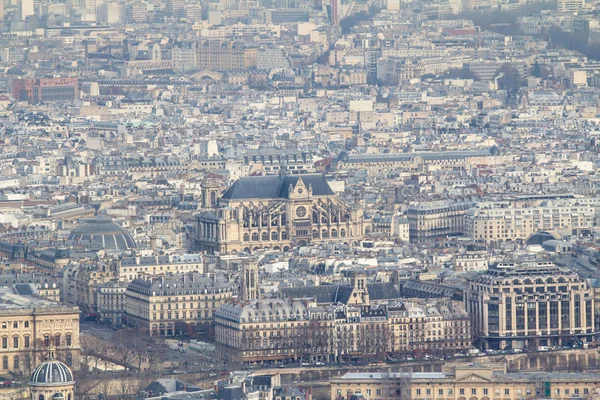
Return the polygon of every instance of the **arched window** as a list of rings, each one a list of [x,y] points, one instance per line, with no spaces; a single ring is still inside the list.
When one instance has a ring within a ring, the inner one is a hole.
[[[210,203],[212,206],[216,205],[216,194],[213,190],[213,192],[211,192],[210,197]]]
[[[61,345],[61,338],[60,334],[57,334],[54,339],[54,346],[56,347],[60,347]]]
[[[367,226],[365,229],[365,233],[366,235],[370,234],[371,230],[370,226]]]
[[[337,238],[338,237],[338,233],[336,229],[332,229],[331,233],[331,237],[333,238]]]
[[[328,238],[329,236],[329,234],[327,230],[325,229],[323,229],[321,233],[321,237],[324,238]]]
[[[243,241],[247,242],[248,240],[249,242],[250,237],[248,233],[244,233],[243,237]]]
[[[50,344],[50,336],[48,335],[44,335],[44,347],[48,347]]]
[[[346,237],[346,231],[345,229],[341,229],[340,232],[340,236],[342,237]]]
[[[252,233],[252,241],[258,241],[259,238],[258,233],[254,232],[256,233]]]
[[[268,232],[262,232],[261,239],[263,241],[268,241],[269,239]]]
[[[281,240],[287,240],[287,234],[286,232],[282,232],[281,235]]]
[[[8,363],[8,358],[7,356],[3,356],[2,361],[2,365],[3,369],[7,370],[9,368]]]
[[[45,400],[43,395],[40,394],[38,400]]]
[[[14,356],[13,361],[14,369],[17,370],[20,368],[20,361],[19,356]]]
[[[313,230],[313,238],[319,238],[319,232],[317,230]]]
[[[274,241],[278,241],[278,236],[277,232],[272,232],[271,235],[271,240]]]

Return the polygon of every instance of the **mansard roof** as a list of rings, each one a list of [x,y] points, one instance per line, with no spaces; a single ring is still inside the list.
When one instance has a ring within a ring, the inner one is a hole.
[[[290,186],[295,187],[300,178],[308,189],[310,185],[314,196],[321,196],[334,195],[333,191],[322,174],[303,174],[301,175],[293,175],[281,176],[277,175],[269,176],[247,177],[241,178],[234,183],[222,196],[223,199],[247,199],[262,198],[266,199],[285,198],[289,198],[289,190]]]
[[[293,298],[314,298],[317,304],[334,304],[338,303],[347,304],[350,299],[352,291],[352,287],[348,285],[328,284],[324,284],[317,286],[293,287],[281,288],[282,296]],[[396,286],[391,283],[367,283],[367,290],[370,300],[374,301],[385,300],[389,300],[402,298]]]

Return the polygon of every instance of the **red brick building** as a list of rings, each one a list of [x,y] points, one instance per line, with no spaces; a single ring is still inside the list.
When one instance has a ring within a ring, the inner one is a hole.
[[[28,78],[26,79],[16,79],[12,81],[12,93],[14,98],[20,101],[27,101],[31,103],[58,101],[68,101],[76,99],[78,94],[78,78]]]

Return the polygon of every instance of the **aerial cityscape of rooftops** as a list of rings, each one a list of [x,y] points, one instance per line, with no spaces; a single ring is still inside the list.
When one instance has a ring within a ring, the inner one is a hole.
[[[0,400],[600,400],[600,0],[0,0]]]

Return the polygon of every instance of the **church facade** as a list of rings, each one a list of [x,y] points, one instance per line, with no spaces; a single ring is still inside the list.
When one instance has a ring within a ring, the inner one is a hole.
[[[322,174],[306,174],[290,176],[284,175],[240,178],[219,197],[218,188],[206,183],[203,187],[203,212],[196,216],[196,233],[194,244],[196,250],[224,254],[250,253],[263,248],[286,251],[295,246],[300,246],[312,243],[335,242],[355,244],[371,231],[372,227],[371,221],[365,217],[363,210],[351,207],[336,196]]]

